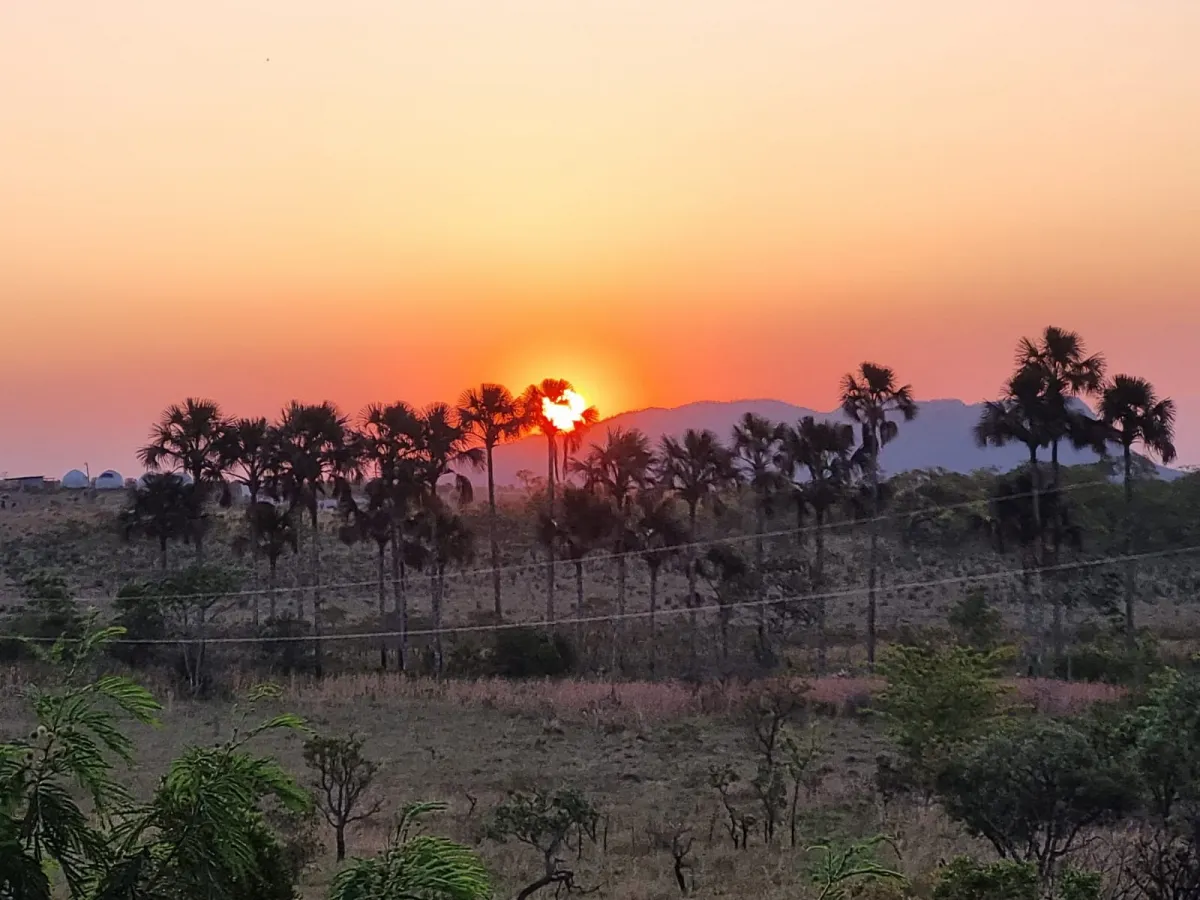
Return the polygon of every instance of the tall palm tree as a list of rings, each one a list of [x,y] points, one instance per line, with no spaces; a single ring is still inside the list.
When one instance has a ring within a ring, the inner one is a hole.
[[[1083,340],[1077,332],[1048,325],[1039,339],[1022,338],[1017,347],[1016,358],[1018,370],[1030,367],[1041,372],[1051,434],[1051,469],[1052,485],[1059,486],[1059,445],[1064,438],[1086,439],[1086,417],[1071,408],[1070,399],[1097,395],[1102,391],[1106,364],[1102,354],[1087,355]]]
[[[123,535],[127,540],[137,536],[155,541],[158,547],[160,568],[166,573],[168,567],[168,546],[171,541],[192,542],[198,540],[206,525],[202,494],[194,482],[186,482],[173,473],[148,473],[136,487],[129,489],[126,504],[117,518]]]
[[[188,473],[196,487],[197,498],[203,502],[212,486],[221,482],[223,468],[222,443],[226,425],[219,405],[214,401],[189,397],[181,404],[173,404],[166,409],[152,429],[148,443],[138,451],[138,459],[151,473],[174,469]],[[197,534],[196,539],[197,562],[203,563],[203,535]]]
[[[785,471],[799,471],[806,477],[795,486],[804,502],[812,509],[815,521],[815,556],[811,568],[811,585],[818,598],[816,610],[818,649],[818,673],[824,673],[827,659],[827,639],[826,630],[827,604],[824,596],[825,524],[829,511],[845,497],[854,470],[853,457],[855,439],[853,427],[847,424],[816,420],[811,416],[805,416],[794,426],[789,426],[784,433],[783,444],[786,455]]]
[[[574,392],[573,384],[564,379],[544,379],[538,383],[529,385],[522,396],[520,404],[527,428],[536,428],[547,438],[547,483],[546,514],[553,520],[555,513],[555,490],[558,467],[557,449],[557,438],[565,432],[546,415],[545,408],[547,403],[559,406],[565,405],[570,394]],[[547,591],[546,622],[553,623],[555,616],[555,542],[551,541],[547,546],[548,557],[546,571]],[[589,407],[581,412],[580,421],[585,427],[594,424],[600,419],[596,407]]]
[[[393,517],[389,504],[385,486],[380,479],[374,479],[366,484],[367,504],[361,505],[349,493],[343,497],[339,511],[345,521],[338,534],[345,544],[352,545],[360,541],[372,541],[378,550],[376,558],[379,620],[381,631],[386,623],[387,573],[386,561],[388,549],[394,536]],[[388,655],[386,637],[380,637],[380,669],[386,672]]]
[[[1159,398],[1150,382],[1140,377],[1118,374],[1104,388],[1100,404],[1100,418],[1111,434],[1111,440],[1121,447],[1123,456],[1124,491],[1126,507],[1126,534],[1125,617],[1126,640],[1132,650],[1136,640],[1134,606],[1136,579],[1136,565],[1132,556],[1136,550],[1133,519],[1133,446],[1140,443],[1144,454],[1157,457],[1166,465],[1176,458],[1174,438],[1175,404],[1170,398]]]
[[[539,539],[544,544],[550,541],[557,541],[565,556],[574,566],[576,594],[574,617],[576,621],[575,631],[578,639],[583,630],[584,606],[584,560],[588,554],[611,545],[614,532],[617,526],[615,511],[609,500],[588,489],[567,484],[563,489],[560,506],[560,515],[551,520],[543,509],[539,515]]]
[[[220,471],[231,476],[233,481],[246,487],[250,507],[254,507],[258,502],[277,463],[279,450],[277,429],[264,417],[234,419],[226,424],[220,435],[218,449]]]
[[[986,402],[974,430],[975,442],[981,447],[1001,447],[1013,443],[1023,444],[1028,451],[1031,491],[1031,507],[1035,538],[1032,548],[1033,562],[1033,577],[1026,580],[1024,616],[1027,640],[1033,642],[1035,629],[1034,620],[1037,601],[1041,595],[1045,537],[1041,512],[1043,486],[1038,456],[1039,450],[1050,445],[1057,432],[1055,423],[1056,409],[1046,393],[1046,374],[1039,366],[1023,365],[1007,380],[1000,400]],[[1035,662],[1035,649],[1031,645],[1026,653],[1031,664]]]
[[[406,402],[375,404],[368,406],[361,415],[359,436],[363,471],[375,476],[369,484],[370,503],[387,508],[390,519],[391,576],[393,595],[393,610],[398,620],[399,639],[397,667],[404,672],[408,658],[408,609],[405,547],[410,542],[408,533],[412,515],[423,492],[417,474],[420,421],[418,412]]]
[[[328,495],[340,496],[348,490],[349,481],[358,471],[357,446],[346,416],[332,403],[303,404],[293,401],[283,412],[280,425],[280,460],[277,478],[279,489],[293,507],[302,508],[307,512],[311,529],[310,554],[312,595],[313,599],[315,670],[319,678],[323,668],[321,633],[322,598],[320,582],[320,539],[319,512],[321,500]],[[303,616],[303,607],[298,607],[299,616]]]
[[[488,481],[489,533],[489,545],[494,597],[494,612],[497,622],[503,621],[494,473],[493,452],[498,444],[518,438],[526,431],[527,424],[519,402],[505,386],[485,383],[463,393],[458,402],[458,412],[460,421],[484,448]]]
[[[777,495],[789,482],[776,466],[784,434],[784,426],[772,422],[761,416],[747,412],[733,430],[733,444],[735,463],[740,470],[742,479],[748,486],[754,497],[756,543],[755,541],[755,570],[761,576],[765,560],[764,534],[767,518],[773,507]],[[768,622],[769,611],[766,604],[759,604],[758,647],[763,660],[769,664],[772,659]]]
[[[688,510],[687,553],[688,602],[690,611],[690,649],[693,666],[695,665],[698,635],[697,606],[697,566],[698,512],[701,505],[715,502],[720,492],[736,483],[737,475],[731,452],[712,431],[688,429],[681,440],[668,435],[662,438],[659,450],[659,484],[683,501]]]
[[[456,528],[465,528],[457,516],[450,516],[438,494],[438,484],[444,478],[452,475],[459,502],[469,503],[473,495],[472,482],[461,470],[465,468],[480,469],[484,466],[484,452],[474,445],[469,428],[460,419],[456,411],[445,403],[434,403],[423,409],[417,417],[415,439],[415,471],[420,493],[418,502],[423,513],[424,526],[429,529],[428,544],[440,555],[444,550],[454,562],[457,546],[454,542],[460,535],[439,535],[438,530],[444,522]],[[434,654],[435,669],[440,674],[442,667],[440,620],[444,596],[444,565],[440,571],[435,567],[436,576],[432,584],[436,634]]]
[[[658,582],[662,566],[679,553],[681,547],[687,540],[686,528],[677,515],[674,499],[660,489],[641,491],[637,497],[637,512],[632,531],[636,546],[649,570],[649,629],[650,633],[649,666],[650,672],[654,673],[657,662],[657,634]]]
[[[443,641],[443,621],[446,572],[449,566],[469,563],[474,557],[474,538],[463,518],[439,501],[434,505],[424,507],[416,518],[415,540],[409,551],[416,553],[416,562],[428,570],[431,581],[431,612],[433,632],[433,662],[435,674],[442,675],[444,658]]]
[[[880,484],[881,473],[880,458],[882,449],[899,435],[898,417],[904,422],[912,421],[917,416],[919,407],[912,394],[911,384],[899,384],[893,369],[864,361],[857,372],[845,374],[841,387],[841,407],[847,417],[859,424],[861,432],[859,459],[867,475],[872,501],[872,512],[869,535],[867,648],[869,669],[874,670],[876,642],[876,587],[877,581],[879,518],[882,511]]]
[[[299,553],[299,537],[292,510],[269,501],[259,501],[247,509],[247,517],[251,520],[250,529],[252,538],[256,545],[256,553],[266,558],[268,565],[268,621],[277,620],[277,564],[284,552]],[[255,612],[255,624],[257,625],[258,609],[256,603]]]
[[[616,523],[613,546],[616,555],[618,582],[617,589],[618,615],[613,632],[613,661],[618,668],[624,670],[624,643],[627,577],[627,553],[632,549],[630,536],[636,495],[650,484],[656,460],[649,439],[641,430],[615,428],[608,431],[604,444],[593,444],[585,458],[573,466],[584,478],[585,487],[608,499],[615,511]]]

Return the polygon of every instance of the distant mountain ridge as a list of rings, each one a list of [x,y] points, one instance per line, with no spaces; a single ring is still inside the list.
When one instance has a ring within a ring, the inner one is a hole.
[[[955,398],[921,401],[919,415],[913,422],[901,424],[899,436],[887,446],[883,456],[884,469],[892,474],[909,470],[939,468],[961,473],[992,467],[1005,472],[1022,464],[1028,456],[1024,446],[1016,443],[1002,448],[978,448],[971,431],[979,419],[984,403],[969,404]],[[772,421],[795,422],[805,416],[841,422],[849,421],[840,410],[821,412],[774,399],[747,399],[732,401],[699,401],[672,408],[653,407],[620,413],[593,426],[585,440],[585,448],[594,442],[601,442],[608,428],[640,429],[656,442],[664,435],[680,436],[688,429],[710,429],[728,443],[734,424],[748,412],[763,416]],[[497,448],[494,457],[498,485],[519,485],[518,472],[527,469],[535,475],[545,475],[546,462],[545,439],[537,434]],[[1095,453],[1062,446],[1059,457],[1064,465],[1091,463],[1099,459]],[[1177,477],[1182,473],[1159,466],[1160,476],[1167,478]],[[475,481],[482,481],[484,476],[474,476]]]

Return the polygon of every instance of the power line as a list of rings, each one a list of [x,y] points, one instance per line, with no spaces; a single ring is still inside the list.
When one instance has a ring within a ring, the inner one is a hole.
[[[650,618],[650,611],[641,611],[561,619],[446,627],[439,629],[370,632],[296,636],[244,637],[115,639],[109,643],[133,645],[261,644],[342,641],[494,632],[525,628],[553,628],[575,625]],[[804,601],[839,599],[867,594],[871,588],[860,587],[827,592],[802,594],[729,604],[708,604],[703,606],[656,609],[656,617],[754,608]],[[1106,557],[1040,567],[1030,571],[1035,574],[1095,568],[1127,562],[1200,552],[1200,544],[1189,547]],[[897,593],[906,590],[973,583],[1010,578],[1026,574],[1018,570],[1003,570],[996,572],[899,583],[874,588],[877,594]],[[39,643],[54,643],[55,638],[0,634],[0,640],[15,640]]]
[[[990,504],[992,497],[951,504],[932,505],[909,511],[822,525],[808,525],[758,534],[753,532],[706,539],[675,545],[667,549],[677,552],[714,546],[772,539],[838,528],[856,528],[879,522],[907,519],[922,514],[954,511]],[[304,591],[314,588],[312,583],[273,588],[259,588],[225,592],[200,592],[189,594],[142,595],[137,599],[174,601],[208,599],[217,600],[239,597],[267,596],[273,593]],[[620,559],[638,558],[663,552],[662,548],[590,554],[584,560],[589,564]],[[323,584],[320,589],[332,591],[378,587],[379,579]],[[490,566],[445,572],[444,579],[460,579],[490,575],[494,571]],[[527,563],[518,563],[499,567],[498,572],[544,571],[549,563],[544,560]],[[1104,479],[1059,487],[1058,492],[1070,492],[1111,483]],[[1049,491],[1029,491],[1004,496],[1004,501],[1044,495]],[[111,601],[113,597],[72,597],[75,602],[92,604]],[[556,569],[574,565],[573,561],[559,559],[554,562]]]

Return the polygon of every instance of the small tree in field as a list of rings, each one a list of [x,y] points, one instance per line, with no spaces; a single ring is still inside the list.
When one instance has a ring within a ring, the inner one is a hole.
[[[570,849],[572,835],[580,843],[585,835],[594,838],[599,813],[595,806],[580,792],[574,789],[565,789],[550,794],[539,790],[531,794],[513,793],[495,810],[487,831],[488,837],[503,843],[510,838],[535,848],[541,854],[545,871],[544,878],[535,883],[540,887],[553,883],[569,883],[571,873],[561,869],[558,855],[563,848]]]
[[[378,769],[377,764],[362,755],[363,739],[352,734],[346,738],[317,735],[308,739],[304,746],[304,760],[314,774],[315,798],[316,805],[335,832],[337,861],[343,861],[346,855],[345,832],[349,824],[369,818],[380,810],[381,800],[365,803],[365,796]]]

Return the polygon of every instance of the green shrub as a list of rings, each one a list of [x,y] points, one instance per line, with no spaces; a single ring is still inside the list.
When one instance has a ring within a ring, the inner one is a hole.
[[[1038,900],[1039,891],[1037,870],[1032,863],[1004,860],[984,865],[969,857],[962,856],[956,858],[940,870],[932,895],[933,900]]]
[[[548,633],[529,628],[515,628],[497,632],[493,654],[493,671],[500,676],[510,678],[535,677],[554,677],[568,674],[576,665],[576,655],[573,647],[564,635]]]

